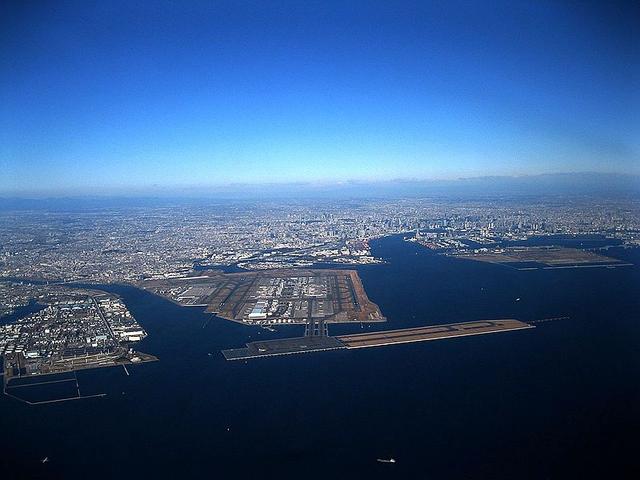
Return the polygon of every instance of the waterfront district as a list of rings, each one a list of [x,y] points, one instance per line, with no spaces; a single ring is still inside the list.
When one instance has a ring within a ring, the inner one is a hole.
[[[305,324],[305,337],[250,344],[244,349],[225,350],[224,356],[231,359],[342,348],[355,348],[513,330],[532,327],[515,319],[470,320],[438,331],[389,331],[369,338],[330,337],[328,330],[329,323],[385,322],[382,311],[367,296],[357,271],[327,266],[380,264],[384,261],[371,255],[369,240],[398,233],[438,254],[469,261],[489,262],[521,270],[594,267],[614,268],[629,265],[605,254],[611,246],[632,247],[640,245],[640,218],[637,201],[628,199],[508,201],[494,200],[447,202],[435,199],[385,200],[299,203],[273,202],[226,202],[194,207],[176,206],[58,211],[5,211],[0,213],[5,228],[0,233],[0,299],[0,318],[6,319],[37,301],[44,307],[0,327],[0,352],[4,358],[4,385],[17,377],[155,360],[153,356],[134,351],[132,345],[146,335],[119,298],[96,290],[85,290],[64,284],[128,283],[160,295],[184,306],[205,306],[208,312],[229,320],[252,325]],[[570,248],[557,246],[557,238],[576,244]],[[538,242],[533,246],[521,243],[532,239]]]
[[[36,285],[8,282],[2,282],[0,286],[0,292],[3,296],[28,300],[35,311],[12,322],[0,325],[0,355],[4,358],[3,381],[3,392],[9,394],[13,381],[37,375],[53,375],[85,369],[140,363],[157,360],[154,356],[133,350],[133,346],[147,335],[119,297],[99,291],[58,286]]]

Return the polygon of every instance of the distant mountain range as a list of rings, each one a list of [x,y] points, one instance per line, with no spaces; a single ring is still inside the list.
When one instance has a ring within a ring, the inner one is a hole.
[[[299,199],[322,198],[330,199],[367,198],[388,198],[429,196],[446,197],[512,197],[554,195],[640,196],[640,175],[625,174],[582,172],[515,176],[493,176],[440,180],[401,179],[375,182],[353,181],[338,183],[303,183],[235,184],[212,186],[154,187],[115,191],[104,190],[98,194],[89,195],[65,193],[49,194],[0,195],[0,210],[47,207],[52,208],[74,208],[79,206],[89,208],[128,206],[148,206],[178,202],[191,203],[206,200]]]

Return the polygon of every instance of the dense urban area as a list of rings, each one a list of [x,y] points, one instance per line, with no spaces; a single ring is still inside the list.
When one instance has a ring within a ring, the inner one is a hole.
[[[308,267],[320,263],[357,265],[381,262],[372,255],[367,241],[382,236],[419,231],[420,240],[429,247],[438,249],[463,250],[507,240],[516,240],[542,235],[602,234],[630,245],[640,244],[640,209],[637,201],[628,199],[612,200],[558,198],[549,200],[507,201],[498,200],[464,201],[421,199],[294,203],[288,202],[230,202],[207,205],[84,210],[78,211],[21,211],[0,213],[0,222],[5,226],[0,232],[0,278],[11,278],[92,282],[98,283],[137,282],[146,278],[167,278],[184,276],[195,268],[236,267],[251,270],[300,267]]]
[[[12,322],[0,325],[0,353],[4,358],[4,378],[5,384],[14,378],[29,375],[61,373],[88,368],[93,368],[148,361],[155,358],[133,351],[132,345],[146,337],[146,333],[131,314],[120,298],[98,291],[58,286],[36,285],[20,282],[1,282],[0,289],[4,312],[9,313],[16,308],[30,307],[31,312]]]
[[[546,267],[615,265],[617,261],[590,250],[538,247],[515,248],[518,242],[536,237],[597,235],[611,240],[608,244],[626,247],[640,245],[640,209],[636,200],[627,199],[594,199],[558,197],[539,200],[496,200],[458,201],[430,199],[323,201],[308,202],[248,201],[182,204],[171,206],[54,210],[2,211],[0,219],[0,315],[0,353],[5,357],[5,381],[14,373],[45,373],[83,368],[80,362],[95,366],[135,361],[142,357],[128,346],[147,335],[116,296],[76,288],[78,284],[128,283],[144,287],[185,304],[206,304],[212,312],[224,311],[227,318],[259,323],[290,322],[297,315],[310,331],[322,335],[327,325],[312,319],[336,317],[341,309],[359,310],[363,305],[352,299],[353,307],[343,299],[356,298],[346,286],[327,300],[314,290],[309,298],[274,299],[259,292],[267,288],[293,290],[302,280],[321,290],[327,279],[312,271],[301,277],[291,269],[319,266],[376,264],[385,261],[372,255],[368,241],[397,233],[438,253],[476,260],[507,264],[519,263],[524,270],[533,262]],[[265,276],[252,278],[241,288],[234,284],[232,272],[263,271]],[[208,279],[182,285],[162,284],[187,277]],[[255,289],[254,296],[246,299],[243,289]],[[374,304],[375,319],[384,319]],[[357,273],[353,272],[354,283],[360,285]],[[363,288],[357,296],[366,299]],[[243,293],[233,301],[233,292]],[[350,280],[347,274],[335,278]]]

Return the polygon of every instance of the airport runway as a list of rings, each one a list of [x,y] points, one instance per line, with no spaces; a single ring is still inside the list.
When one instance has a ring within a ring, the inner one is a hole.
[[[227,360],[236,360],[299,353],[307,353],[327,350],[363,348],[443,339],[535,328],[534,326],[514,319],[498,319],[467,322],[385,331],[337,336],[312,336],[255,342],[248,343],[246,348],[223,350],[222,353]]]
[[[497,320],[491,320],[468,322],[422,327],[359,334],[345,335],[336,337],[349,349],[360,348],[434,340],[466,336],[535,328],[531,325],[514,319],[501,319]]]

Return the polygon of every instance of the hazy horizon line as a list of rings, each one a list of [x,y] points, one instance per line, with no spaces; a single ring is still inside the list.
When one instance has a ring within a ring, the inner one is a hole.
[[[217,184],[188,184],[129,186],[110,186],[98,187],[89,185],[78,188],[41,189],[0,191],[0,199],[6,200],[13,199],[77,198],[136,197],[198,196],[202,197],[222,195],[242,195],[265,193],[265,189],[278,188],[283,195],[325,193],[337,192],[366,187],[377,188],[387,193],[393,191],[399,194],[403,188],[412,189],[421,188],[472,188],[490,185],[508,188],[514,185],[546,189],[576,187],[580,189],[615,190],[635,190],[640,192],[640,174],[632,173],[582,171],[511,175],[494,175],[448,178],[413,178],[401,177],[384,180],[372,180],[356,179],[327,181],[257,182],[248,183],[232,182]]]
[[[408,185],[441,186],[461,186],[475,182],[534,182],[536,181],[568,179],[577,180],[598,179],[637,181],[640,189],[640,173],[583,171],[503,175],[480,175],[443,178],[435,177],[399,177],[387,179],[360,179],[356,178],[341,180],[308,180],[273,182],[240,182],[208,183],[133,185],[121,186],[114,185],[102,186],[89,185],[81,187],[43,188],[7,190],[0,190],[0,198],[6,199],[11,198],[50,197],[124,196],[129,195],[180,193],[209,190],[213,193],[229,193],[241,189],[299,188],[332,189],[367,186],[399,186]]]

